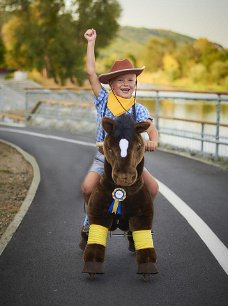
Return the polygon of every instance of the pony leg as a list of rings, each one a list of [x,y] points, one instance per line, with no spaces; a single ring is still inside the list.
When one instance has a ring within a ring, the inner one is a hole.
[[[155,266],[156,260],[156,255],[154,247],[153,242],[151,231],[152,230],[136,230],[138,231],[133,231],[133,237],[136,251],[136,255],[138,267],[138,269],[137,273],[140,274],[154,274],[158,273],[158,271],[156,265]]]
[[[131,252],[135,252],[134,240],[133,239],[132,233],[133,232],[129,231],[127,233],[127,238],[129,243],[128,250]]]
[[[107,238],[108,228],[105,227],[100,225],[95,224],[91,224],[90,227],[89,231],[89,235],[87,245],[84,252],[84,262],[83,273],[87,273],[94,274],[96,273],[101,274],[103,273],[103,265],[105,252],[106,242]]]

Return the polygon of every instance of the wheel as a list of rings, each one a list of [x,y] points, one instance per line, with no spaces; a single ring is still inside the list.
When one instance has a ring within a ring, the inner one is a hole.
[[[150,274],[146,273],[144,273],[143,276],[143,280],[145,281],[149,281],[150,279]]]
[[[95,279],[95,274],[97,273],[89,273],[89,277],[92,281],[93,280]]]

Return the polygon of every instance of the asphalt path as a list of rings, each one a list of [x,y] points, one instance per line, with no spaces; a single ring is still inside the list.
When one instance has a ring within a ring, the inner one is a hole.
[[[9,132],[1,129],[0,138],[15,144],[35,157],[40,168],[41,181],[33,202],[18,229],[0,257],[0,305],[18,306],[69,305],[129,305],[175,305],[201,305],[222,306],[228,305],[228,278],[226,273],[200,237],[181,214],[177,211],[163,195],[159,194],[155,202],[154,241],[158,257],[159,274],[151,276],[150,281],[146,282],[136,272],[136,257],[127,250],[127,240],[122,237],[108,237],[104,275],[98,275],[95,280],[90,280],[88,276],[81,273],[83,264],[82,252],[78,247],[82,222],[84,214],[80,185],[90,165],[96,150],[94,147],[53,139],[43,138],[32,135]],[[146,153],[146,166],[151,173],[180,197],[210,228],[224,244],[228,246],[228,228],[227,224],[228,208],[227,202],[228,172],[219,168],[177,155],[160,151],[153,153]],[[92,142],[89,138],[62,132],[54,132],[31,129],[29,131],[60,136],[65,138]]]

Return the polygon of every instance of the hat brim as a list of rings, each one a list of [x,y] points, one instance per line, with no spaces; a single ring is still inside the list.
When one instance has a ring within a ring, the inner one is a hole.
[[[145,68],[145,66],[144,66],[140,68],[123,69],[108,73],[99,75],[98,77],[100,82],[104,84],[108,84],[110,81],[112,79],[118,76],[126,74],[136,74],[136,76],[140,75],[143,71]]]

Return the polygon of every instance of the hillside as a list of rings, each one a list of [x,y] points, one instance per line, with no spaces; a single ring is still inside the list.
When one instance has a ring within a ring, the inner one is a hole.
[[[122,58],[126,57],[129,53],[136,57],[139,55],[144,47],[151,38],[158,37],[165,38],[169,38],[173,40],[178,44],[190,42],[190,43],[194,41],[194,39],[190,37],[167,30],[142,28],[136,27],[124,26],[119,29],[117,36],[109,46],[102,50],[101,49],[99,57],[101,60],[105,57],[109,57],[118,58]]]
[[[191,37],[167,30],[157,29],[153,29],[125,26],[120,28],[115,38],[109,46],[99,51],[96,63],[97,72],[102,73],[107,72],[116,59],[120,59],[129,58],[137,66],[145,65],[146,69],[140,77],[140,82],[147,84],[156,84],[168,86],[175,86],[179,88],[185,87],[189,89],[206,90],[227,90],[228,82],[227,68],[228,58],[228,49],[225,49],[221,46],[210,41],[206,38],[195,39]]]

